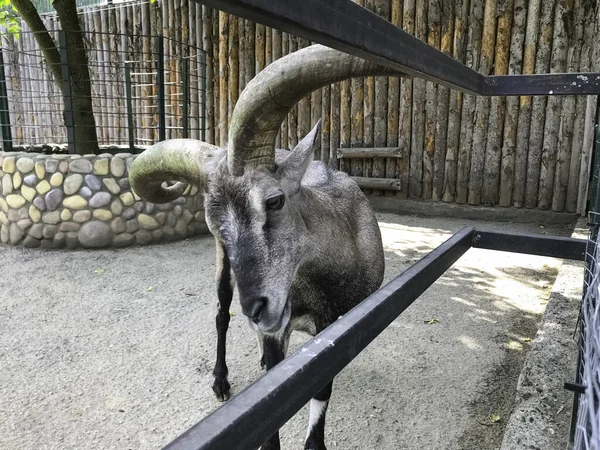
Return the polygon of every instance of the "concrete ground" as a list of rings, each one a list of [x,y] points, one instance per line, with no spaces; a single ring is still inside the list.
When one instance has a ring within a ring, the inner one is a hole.
[[[215,350],[214,242],[210,236],[167,245],[104,251],[48,252],[0,247],[0,448],[4,450],[51,449],[158,449],[219,406],[210,389]],[[330,449],[478,449],[498,449],[514,402],[517,380],[561,264],[561,260],[473,249],[468,252],[337,377],[328,418],[326,440]],[[573,225],[516,224],[378,214],[386,251],[386,282],[447,239],[452,233],[467,225],[487,229],[570,236]],[[234,394],[261,375],[256,341],[234,301],[228,349],[230,378]],[[282,429],[282,449],[301,449],[308,415],[306,407]],[[294,350],[308,337],[296,334],[290,350]],[[563,407],[564,421],[569,421],[570,404]]]

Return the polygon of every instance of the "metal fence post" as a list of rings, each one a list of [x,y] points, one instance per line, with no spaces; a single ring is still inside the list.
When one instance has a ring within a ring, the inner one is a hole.
[[[133,152],[135,147],[134,136],[133,108],[132,103],[131,71],[131,62],[125,62],[125,73],[126,95],[127,120],[128,128],[129,148]]]
[[[164,36],[158,36],[157,41],[157,49],[156,51],[158,60],[157,63],[157,81],[158,103],[159,125],[159,141],[163,141],[166,140],[166,114],[165,110],[166,106],[165,102],[165,89],[164,56]]]
[[[183,127],[182,136],[184,138],[188,138],[189,128],[189,118],[188,101],[189,97],[188,74],[188,67],[187,60],[184,56],[180,60],[180,67],[182,87],[182,123]]]
[[[12,151],[12,138],[10,120],[8,97],[7,91],[5,69],[3,57],[3,50],[0,44],[0,122],[2,133],[3,151]]]
[[[67,133],[68,147],[68,154],[76,154],[75,126],[75,121],[73,107],[73,102],[71,90],[70,73],[68,64],[68,60],[66,39],[66,35],[65,31],[61,30],[59,32],[59,48],[61,64],[61,71],[63,79],[64,119]]]
[[[206,52],[201,51],[201,68],[202,72],[201,79],[201,85],[202,93],[201,91],[202,101],[201,124],[201,137],[202,141],[206,141],[206,79],[206,67],[207,63],[206,58]]]

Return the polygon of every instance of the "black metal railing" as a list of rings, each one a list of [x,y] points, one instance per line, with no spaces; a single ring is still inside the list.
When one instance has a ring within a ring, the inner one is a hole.
[[[246,449],[258,447],[286,422],[455,262],[463,254],[471,247],[509,251],[584,261],[586,241],[566,238],[486,232],[465,228],[364,301],[238,395],[165,447],[169,450]],[[296,0],[197,0],[204,4],[367,59],[411,76],[419,77],[473,94],[488,96],[529,95],[577,95],[600,94],[600,73],[488,76],[480,74],[396,27],[374,14],[348,0],[306,0],[299,9]]]

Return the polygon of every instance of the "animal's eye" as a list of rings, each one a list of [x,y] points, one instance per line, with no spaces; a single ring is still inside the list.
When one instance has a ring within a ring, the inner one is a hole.
[[[285,200],[285,196],[282,194],[268,198],[266,201],[266,209],[270,211],[277,210],[281,209],[283,207]]]

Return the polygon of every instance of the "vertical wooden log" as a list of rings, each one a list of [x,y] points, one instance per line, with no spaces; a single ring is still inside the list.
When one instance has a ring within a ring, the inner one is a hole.
[[[423,183],[422,198],[431,200],[433,187],[433,164],[435,149],[435,134],[437,118],[437,88],[431,81],[426,81],[425,131],[425,135],[423,159]],[[429,0],[428,11],[428,35],[427,40],[428,44],[438,49],[440,48],[441,30],[441,17],[440,2],[437,0]]]
[[[556,96],[550,96],[547,103],[546,118],[544,129],[544,136],[538,194],[538,208],[547,210],[551,205],[557,158],[557,150],[558,134],[561,123],[561,114],[563,98]],[[558,0],[555,11],[552,56],[550,69],[552,73],[562,73],[566,70],[569,41],[566,28],[567,24],[573,28],[573,0]],[[569,133],[568,126],[560,133]]]
[[[435,126],[435,142],[433,160],[433,175],[432,198],[435,202],[442,200],[444,189],[445,162],[448,142],[447,137],[448,132],[449,110],[450,92],[448,88],[443,86],[437,86],[437,118]],[[443,0],[441,3],[441,39],[440,48],[442,52],[448,55],[452,55],[454,16],[454,0]]]
[[[219,115],[220,123],[219,121],[220,146],[225,146],[228,138],[228,94],[227,90],[228,78],[228,46],[229,24],[229,15],[221,11],[219,13]]]
[[[316,125],[317,121],[321,118],[322,108],[322,89],[320,89],[311,93],[310,102],[310,130]],[[321,143],[322,139],[317,139],[317,142],[315,143],[315,147],[314,160],[321,160]],[[321,133],[323,133],[323,129],[321,124]]]
[[[593,159],[593,149],[595,134],[595,124],[598,96],[587,96],[586,113],[584,121],[584,129],[580,171],[580,176],[578,192],[578,211],[583,217],[587,212],[588,189],[591,166]]]
[[[321,161],[328,166],[330,159],[330,150],[331,128],[331,86],[329,85],[322,88],[321,117],[322,121],[321,144],[320,148],[321,154]]]
[[[398,146],[399,127],[400,99],[400,77],[392,77],[387,80],[388,84],[387,115],[387,123],[386,146]],[[400,28],[402,24],[402,0],[391,0],[390,16],[390,20],[392,24]],[[397,174],[397,158],[387,158],[385,161],[385,178],[396,178]],[[384,196],[394,196],[396,192],[390,191],[385,191]]]
[[[546,112],[546,102],[547,98],[544,96],[537,96],[533,98],[532,117],[529,136],[529,151],[527,161],[526,191],[525,206],[528,208],[533,208],[537,206],[538,200],[538,191],[540,175],[541,155],[544,142],[544,128]],[[554,12],[554,2],[544,2],[541,9],[540,31],[538,39],[538,49],[536,57],[536,73],[547,73],[549,69],[552,48],[551,44],[553,32]]]
[[[272,28],[266,26],[265,31],[265,67],[269,65],[272,61],[273,56],[273,52],[272,45],[273,45],[272,38]]]
[[[239,91],[239,45],[238,18],[234,16],[231,16],[229,26],[229,53],[228,57],[229,65],[229,92],[228,121],[230,122],[233,111],[238,99]]]
[[[220,58],[220,53],[219,48],[220,42],[219,17],[220,13],[216,10],[212,10],[213,22],[213,31],[212,35],[213,49],[213,58],[211,62],[215,67],[213,79],[214,107],[213,113],[214,117],[215,141],[216,145],[221,145],[220,126],[220,83],[221,85],[219,64]]]
[[[290,149],[295,148],[298,142],[298,105],[294,105],[288,115],[288,145]],[[289,44],[289,53],[292,53],[298,50],[298,38],[292,35],[288,35],[289,37],[288,46]]]
[[[462,93],[456,90],[451,90],[449,104],[448,130],[447,145],[444,174],[444,192],[442,200],[445,202],[454,202],[456,195],[457,171],[458,150],[461,126],[460,121],[463,99]],[[466,36],[465,31],[468,20],[469,4],[469,0],[456,0],[455,5],[454,37],[453,40],[453,57],[464,64],[466,56]]]
[[[487,140],[488,123],[490,103],[490,98],[481,96],[476,101],[475,119],[473,135],[473,143],[471,159],[471,171],[469,179],[469,186],[468,203],[474,205],[480,204],[481,198],[485,151]],[[486,0],[485,4],[483,30],[480,60],[479,67],[479,72],[488,75],[491,71],[494,57],[494,53],[496,33],[496,0]]]
[[[255,70],[257,74],[264,69],[265,65],[265,50],[266,28],[263,24],[256,24],[255,52],[256,69]]]
[[[501,161],[500,180],[499,205],[506,207],[511,205],[514,182],[516,148],[517,132],[517,126],[519,114],[519,97],[508,97],[506,100],[506,112],[503,135],[503,140]],[[522,70],[525,27],[526,17],[527,13],[525,0],[515,0],[514,7],[514,15],[510,51],[510,57],[508,71],[509,74],[520,74]]]
[[[206,100],[205,110],[206,138],[208,143],[216,144],[215,135],[215,125],[213,112],[214,108],[213,77],[214,79],[213,68],[213,64],[214,58],[213,54],[212,15],[212,8],[202,5],[203,23],[203,48],[206,55],[205,57],[206,67],[205,71],[206,75],[206,82],[205,84],[206,92],[205,96]]]
[[[335,83],[331,88],[331,123],[330,142],[329,167],[335,170],[338,169],[337,149],[341,146],[341,129],[340,116],[341,112],[340,95],[341,97],[340,90],[341,88],[340,83]]]
[[[310,105],[311,97],[310,95],[303,98],[298,104],[298,111],[297,134],[297,140],[298,142],[308,134],[310,130],[310,122],[311,118]],[[309,41],[302,39],[298,39],[298,49],[304,48],[310,45]]]
[[[552,211],[561,212],[565,210],[571,160],[571,156],[578,151],[573,148],[573,144],[576,142],[574,125],[575,121],[577,97],[568,95],[563,101],[558,138],[555,174],[552,196]],[[566,12],[563,17],[565,27],[568,50],[567,50],[567,72],[581,72],[583,68],[581,57],[583,35],[584,11],[581,0],[570,1],[566,5]],[[569,8],[572,8],[572,14],[569,16]]]
[[[247,41],[245,33],[245,19],[238,17],[239,49],[239,58],[238,62],[239,74],[239,79],[238,83],[239,87],[238,99],[243,91],[246,85],[246,77],[245,73],[246,67],[245,60],[246,62],[248,48],[247,47]]]
[[[282,32],[277,29],[273,29],[272,33],[273,33],[272,37],[273,41],[272,56],[272,60],[275,61],[282,57]],[[284,148],[282,144],[282,133],[283,123],[276,138],[276,148]]]
[[[413,79],[413,86],[412,130],[410,134],[411,138],[411,146],[409,176],[409,196],[413,198],[418,198],[422,196],[423,162],[423,156],[425,145],[424,141],[425,135],[425,81],[421,79]],[[415,36],[422,40],[426,40],[427,36],[426,22],[428,1],[422,0],[416,0],[415,31]]]
[[[121,102],[113,100],[116,97],[123,98],[121,86],[118,82],[119,75],[117,71],[119,56],[119,45],[120,41],[117,39],[109,39],[110,48],[109,57],[111,64],[111,81],[109,87],[108,95],[110,99],[109,108],[107,112],[112,117],[111,126],[107,128],[106,141],[114,141],[120,135],[121,129],[120,117],[119,117]],[[117,11],[121,12],[120,9],[113,8],[108,10],[109,36],[119,36],[119,31]]]
[[[281,133],[281,149],[289,149],[288,131],[289,127],[288,119],[289,115],[285,117],[281,126],[280,135]],[[281,52],[282,56],[288,55],[289,50],[289,35],[286,33],[282,33]]]
[[[490,102],[491,106],[489,120],[487,145],[485,155],[483,186],[481,202],[486,205],[494,205],[498,203],[500,176],[500,169],[502,150],[502,141],[505,118],[506,101],[505,97],[493,97]],[[497,11],[498,21],[497,26],[496,49],[494,63],[494,75],[507,75],[509,70],[509,59],[511,40],[511,30],[513,18],[514,0],[499,0]]]
[[[517,125],[517,135],[515,149],[515,162],[513,196],[513,206],[520,208],[524,206],[525,202],[526,178],[527,164],[529,145],[529,134],[532,116],[533,96],[520,96],[518,120]],[[528,5],[527,22],[525,29],[525,43],[522,74],[534,74],[537,49],[537,41],[539,26],[541,7],[541,0],[531,0]]]
[[[461,121],[460,144],[458,156],[457,170],[456,203],[466,203],[468,198],[468,187],[471,163],[471,152],[473,140],[473,134],[475,119],[475,110],[476,96],[467,95],[464,100],[461,117]],[[481,50],[482,28],[484,11],[484,2],[480,1],[472,1],[471,4],[469,17],[471,21],[468,34],[466,57],[466,65],[474,70],[478,70]]]
[[[387,145],[387,123],[388,101],[388,79],[385,77],[376,77],[374,80],[374,105],[373,144],[377,147],[383,147]],[[375,178],[384,178],[386,175],[386,160],[383,158],[375,158],[371,161],[366,162],[367,175],[372,163],[372,176]],[[389,0],[376,0],[374,4],[375,8],[374,12],[381,17],[390,21],[391,5]],[[384,191],[378,190],[373,190],[373,195],[384,195]],[[365,125],[365,144],[367,136],[367,129]]]
[[[352,134],[353,146],[373,147],[374,143],[375,99],[375,77],[365,77],[367,78],[353,80],[351,84],[353,98],[352,102],[352,114],[353,118],[352,127]],[[352,159],[352,175],[369,177],[376,176],[372,173],[373,163],[372,159]],[[377,14],[378,0],[354,0],[356,3]],[[364,189],[365,194],[372,194],[372,189]],[[355,89],[359,89],[355,97]],[[361,99],[357,98],[360,96],[364,97]]]
[[[573,128],[573,136],[569,174],[565,205],[565,210],[570,213],[577,211],[577,200],[579,188],[579,178],[582,162],[582,157],[586,114],[587,96],[578,96],[576,105],[575,122]],[[583,30],[583,41],[578,44],[580,48],[580,63],[579,70],[582,72],[588,72],[592,71],[591,64],[591,58],[595,19],[593,14],[593,10],[590,8],[584,12],[584,20],[582,26]],[[581,32],[576,28],[576,36]]]
[[[256,34],[255,23],[247,20],[245,22],[245,27],[246,49],[244,65],[245,65],[245,84],[248,84],[251,79],[255,77],[255,40]]]
[[[405,198],[409,195],[409,179],[414,179],[408,175],[412,173],[412,168],[416,162],[416,156],[413,160],[414,147],[411,151],[412,130],[413,80],[405,78],[401,80],[400,97],[400,113],[398,137],[398,143],[400,150],[400,157],[397,162],[397,172],[401,185],[401,189],[397,194],[398,197]],[[403,28],[407,33],[414,34],[415,28],[415,0],[404,0],[402,15],[402,22]]]
[[[342,148],[349,148],[351,144],[351,100],[350,81],[346,80],[341,82],[340,87],[340,142],[339,146]],[[340,170],[350,174],[351,165],[347,159],[342,159],[340,163]]]

